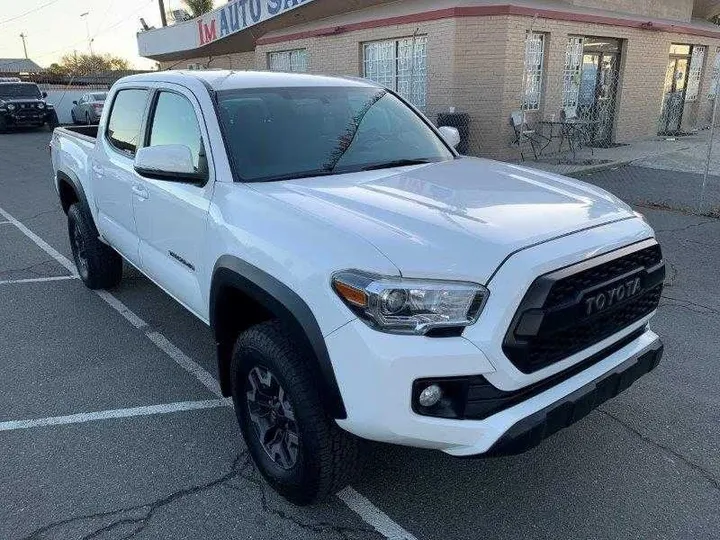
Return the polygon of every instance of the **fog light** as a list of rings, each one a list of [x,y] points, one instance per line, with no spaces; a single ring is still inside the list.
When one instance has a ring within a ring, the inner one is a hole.
[[[442,391],[440,387],[436,384],[432,384],[423,390],[420,394],[418,400],[420,404],[424,407],[431,407],[438,403],[442,397]]]

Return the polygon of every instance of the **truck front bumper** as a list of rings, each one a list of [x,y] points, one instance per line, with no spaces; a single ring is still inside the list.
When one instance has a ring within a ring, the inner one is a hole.
[[[468,340],[461,337],[437,338],[383,334],[369,328],[356,319],[325,338],[347,412],[347,418],[337,421],[342,428],[361,437],[373,440],[418,447],[437,449],[456,456],[499,455],[522,452],[538,444],[543,439],[581,419],[600,404],[618,394],[657,366],[662,355],[663,346],[657,335],[642,325],[636,338],[611,352],[577,373],[482,420],[441,418],[419,414],[412,408],[412,390],[414,381],[434,378],[491,375],[495,370],[481,350]]]

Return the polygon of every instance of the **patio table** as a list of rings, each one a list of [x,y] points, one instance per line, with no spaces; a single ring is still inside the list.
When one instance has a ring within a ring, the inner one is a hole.
[[[585,143],[590,141],[590,128],[599,122],[594,120],[578,119],[563,120],[547,119],[539,122],[540,125],[548,127],[550,133],[545,135],[549,142],[542,148],[541,153],[551,144],[552,140],[559,139],[558,153],[562,152],[563,145],[566,139],[575,161],[577,149]],[[591,153],[595,154],[591,147]],[[579,146],[576,141],[580,141]]]

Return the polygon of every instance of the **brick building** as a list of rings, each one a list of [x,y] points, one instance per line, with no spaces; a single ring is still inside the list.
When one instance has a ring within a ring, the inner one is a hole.
[[[594,120],[593,137],[598,144],[613,144],[662,133],[677,134],[705,127],[710,120],[720,69],[720,29],[706,20],[720,12],[720,2],[713,0],[353,0],[234,0],[198,19],[138,34],[139,54],[159,61],[163,69],[247,69],[295,71],[367,77],[393,88],[436,120],[440,113],[458,113],[469,129],[464,135],[467,153],[502,158],[512,155],[509,119],[514,111],[524,111],[530,123],[545,121],[571,111]]]

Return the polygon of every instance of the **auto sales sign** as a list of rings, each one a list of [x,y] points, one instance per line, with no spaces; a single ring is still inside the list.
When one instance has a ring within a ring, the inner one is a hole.
[[[197,28],[200,46],[206,45],[227,36],[291,10],[299,6],[312,2],[314,0],[232,0],[222,7],[207,14],[197,19]]]

